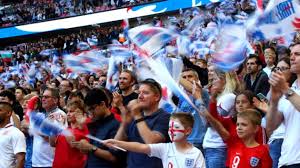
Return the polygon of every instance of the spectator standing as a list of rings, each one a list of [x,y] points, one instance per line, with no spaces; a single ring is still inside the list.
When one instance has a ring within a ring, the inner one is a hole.
[[[186,167],[205,168],[205,163],[204,158],[200,150],[195,147],[187,141],[187,136],[191,133],[194,122],[193,121],[193,116],[187,113],[178,112],[180,113],[172,113],[169,123],[169,136],[173,143],[146,144],[134,142],[128,142],[115,140],[111,139],[104,142],[107,145],[115,145],[130,151],[134,152],[147,154],[151,157],[155,157],[160,158],[164,167]]]
[[[0,143],[0,167],[3,168],[22,168],[24,167],[26,148],[26,143],[24,134],[17,128],[12,125],[10,121],[10,118],[12,114],[12,105],[6,102],[0,102],[0,136],[1,134]]]
[[[125,109],[121,109],[122,115],[122,122],[118,131],[114,139],[121,140],[125,140],[131,142],[136,142],[148,144],[153,143],[159,143],[168,142],[168,123],[170,115],[161,109],[158,108],[159,102],[162,96],[161,87],[155,80],[151,79],[146,79],[140,83],[139,91],[139,95],[137,100],[133,100],[128,104],[129,112]],[[151,158],[144,154],[140,154],[133,152],[128,152],[127,159],[127,168],[138,168],[142,167],[147,168],[158,168],[163,167],[160,159],[155,158]]]
[[[269,90],[270,86],[268,83],[268,75],[260,68],[262,68],[262,64],[258,57],[255,55],[250,55],[247,60],[246,63],[247,73],[244,78],[245,86],[246,86],[245,88],[246,90],[250,90],[256,94],[261,93],[266,96]]]
[[[291,168],[300,167],[300,152],[299,148],[300,134],[297,133],[300,129],[300,123],[299,125],[300,116],[300,82],[300,43],[297,43],[291,46],[290,63],[291,61],[291,72],[297,74],[297,79],[290,88],[282,72],[278,71],[274,72],[271,76],[269,81],[271,85],[271,92],[270,107],[267,114],[267,131],[270,132],[274,131],[282,122],[285,126],[285,134],[284,139],[282,145],[281,157],[280,157],[278,166],[285,168]]]
[[[91,117],[92,122],[88,124],[88,128],[91,135],[103,140],[113,138],[115,135],[119,126],[119,122],[115,119],[113,115],[109,109],[109,101],[104,91],[100,89],[95,88],[88,92],[85,98],[84,102],[87,107]],[[81,152],[89,154],[88,155],[87,163],[86,168],[111,168],[116,167],[117,164],[119,151],[113,150],[115,149],[110,149],[105,146],[97,141],[93,140],[88,141],[83,139],[78,143],[77,147]]]
[[[33,144],[32,163],[32,167],[52,167],[54,156],[54,148],[50,146],[49,141],[49,137],[43,135],[39,133],[34,133],[33,136]],[[52,120],[54,122],[58,122],[62,124],[66,127],[67,127],[67,118],[66,114],[62,110],[58,108],[59,96],[59,92],[57,89],[51,88],[47,88],[42,94],[42,106],[45,110],[45,114],[47,118]]]

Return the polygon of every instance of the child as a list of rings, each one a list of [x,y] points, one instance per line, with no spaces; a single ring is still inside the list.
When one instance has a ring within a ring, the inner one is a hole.
[[[201,151],[188,142],[187,139],[188,136],[192,131],[194,120],[191,114],[187,113],[178,112],[172,114],[169,122],[169,129],[168,133],[172,143],[147,144],[143,144],[135,142],[127,142],[110,139],[103,142],[108,146],[115,145],[130,151],[139,153],[143,153],[147,154],[152,157],[156,157],[161,159],[163,164],[163,168],[177,168],[182,167],[201,168],[205,168],[205,162]]]
[[[237,113],[236,132],[237,136],[232,132],[226,132],[224,128],[218,124],[218,121],[210,122],[213,127],[215,127],[219,134],[223,137],[225,137],[221,135],[227,134],[225,141],[227,145],[228,149],[228,159],[230,168],[246,168],[250,167],[265,168],[272,168],[272,162],[267,145],[260,144],[254,139],[260,127],[261,123],[261,116],[259,112],[253,109],[248,109],[241,112]]]
[[[67,167],[78,168],[83,168],[87,159],[86,155],[81,153],[76,147],[75,149],[76,143],[76,141],[80,141],[82,139],[86,139],[85,137],[88,133],[88,129],[85,123],[86,118],[85,116],[84,109],[84,105],[82,101],[83,100],[74,100],[76,101],[71,101],[67,106],[67,118],[69,123],[69,127],[68,130],[74,135],[70,136],[60,135],[56,137],[52,137],[50,138],[50,142],[51,146],[56,147],[54,159],[53,164],[53,168]]]

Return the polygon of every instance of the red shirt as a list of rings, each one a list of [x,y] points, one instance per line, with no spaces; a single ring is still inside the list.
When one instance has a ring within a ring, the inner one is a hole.
[[[228,151],[229,157],[228,155],[229,164],[229,168],[272,168],[272,160],[269,154],[269,150],[267,145],[265,145],[261,144],[256,147],[249,148],[245,146],[241,140],[237,137],[235,137],[231,136],[226,143],[227,143],[228,149],[230,149],[230,151]]]
[[[53,164],[53,168],[71,167],[74,168],[83,168],[85,165],[87,159],[87,155],[81,153],[78,149],[74,148],[73,149],[67,141],[64,135],[59,135],[57,138],[55,153]],[[79,141],[82,139],[88,139],[84,136],[89,133],[88,129],[85,125],[82,130],[77,128],[73,129],[69,128],[68,130],[72,132],[75,137],[75,141]]]
[[[212,102],[210,102],[209,106],[211,115],[219,121],[221,122],[225,129],[229,132],[231,136],[238,137],[236,129],[236,123],[231,116],[229,117],[223,117],[219,115],[217,111],[217,107],[216,103]],[[266,130],[262,127],[261,126],[257,133],[255,139],[259,144],[266,144],[267,142],[267,137],[265,131]]]
[[[216,103],[212,102],[210,102],[209,106],[211,115],[219,121],[221,122],[225,129],[229,132],[231,137],[230,139],[233,138],[239,139],[237,134],[236,127],[236,123],[231,116],[229,117],[223,117],[219,115],[217,111],[217,107]],[[260,127],[260,128],[256,134],[255,140],[260,144],[266,144],[267,142],[266,134],[265,131],[263,127]],[[228,167],[230,160],[228,160],[232,157],[231,154],[232,154],[231,149],[233,149],[228,146],[227,152],[227,156],[226,165]]]

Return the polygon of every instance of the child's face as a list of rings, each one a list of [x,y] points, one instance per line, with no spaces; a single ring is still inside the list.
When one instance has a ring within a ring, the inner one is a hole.
[[[235,102],[235,107],[237,112],[241,112],[247,109],[252,108],[252,106],[250,102],[246,96],[242,94],[240,95],[238,95]]]
[[[177,142],[184,139],[185,137],[186,131],[184,127],[181,122],[177,119],[171,118],[169,122],[169,128],[168,133],[170,138],[172,142]]]
[[[71,107],[67,107],[67,118],[68,122],[72,123],[76,123],[78,119],[79,119],[81,118],[77,118],[83,116],[83,112],[79,109],[73,106],[69,106]]]
[[[251,123],[250,120],[246,119],[242,117],[237,117],[237,123],[236,123],[237,125],[236,130],[237,128],[237,133],[238,137],[242,139],[246,139],[252,136],[255,136],[255,134],[257,130],[257,126]]]

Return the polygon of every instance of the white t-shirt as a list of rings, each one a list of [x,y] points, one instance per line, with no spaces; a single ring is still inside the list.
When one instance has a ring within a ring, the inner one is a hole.
[[[203,144],[203,148],[226,148],[226,144],[224,143],[222,139],[218,133],[214,128],[210,127],[209,126],[204,137]],[[236,95],[232,93],[227,94],[223,95],[218,99],[217,104],[218,113],[223,116],[228,116],[233,109]]]
[[[266,66],[267,67],[263,68],[263,70],[268,76],[269,78],[271,74],[272,69],[276,66],[273,65],[271,68]]]
[[[47,141],[38,133],[34,131],[33,132],[33,143],[32,162],[32,166],[35,167],[52,167],[52,165],[54,157],[54,152],[55,148],[51,147],[49,143],[49,141]],[[58,108],[57,108],[52,112],[51,111],[50,115],[53,115],[55,120],[59,122],[65,124],[63,125],[67,126],[67,122],[66,113],[61,110]]]
[[[283,97],[282,97],[279,102],[278,107],[279,112],[283,112],[282,113],[284,117],[283,123],[285,126],[285,135],[284,140],[282,146],[281,156],[279,160],[279,167],[286,165],[299,164],[300,162],[300,131],[299,133],[300,127],[300,112],[293,106],[291,102]],[[300,88],[296,88],[295,85],[297,81],[296,80],[292,88],[295,90],[298,95],[300,95]]]
[[[19,153],[26,153],[26,142],[24,134],[10,123],[3,128],[0,128],[0,168],[14,168],[16,165],[16,159],[15,155]]]
[[[205,161],[203,156],[200,150],[195,147],[194,147],[189,151],[186,153],[182,153],[176,150],[176,147],[174,143],[161,143],[157,144],[149,144],[151,151],[149,156],[154,157],[161,158],[162,162],[164,168],[205,168]]]

